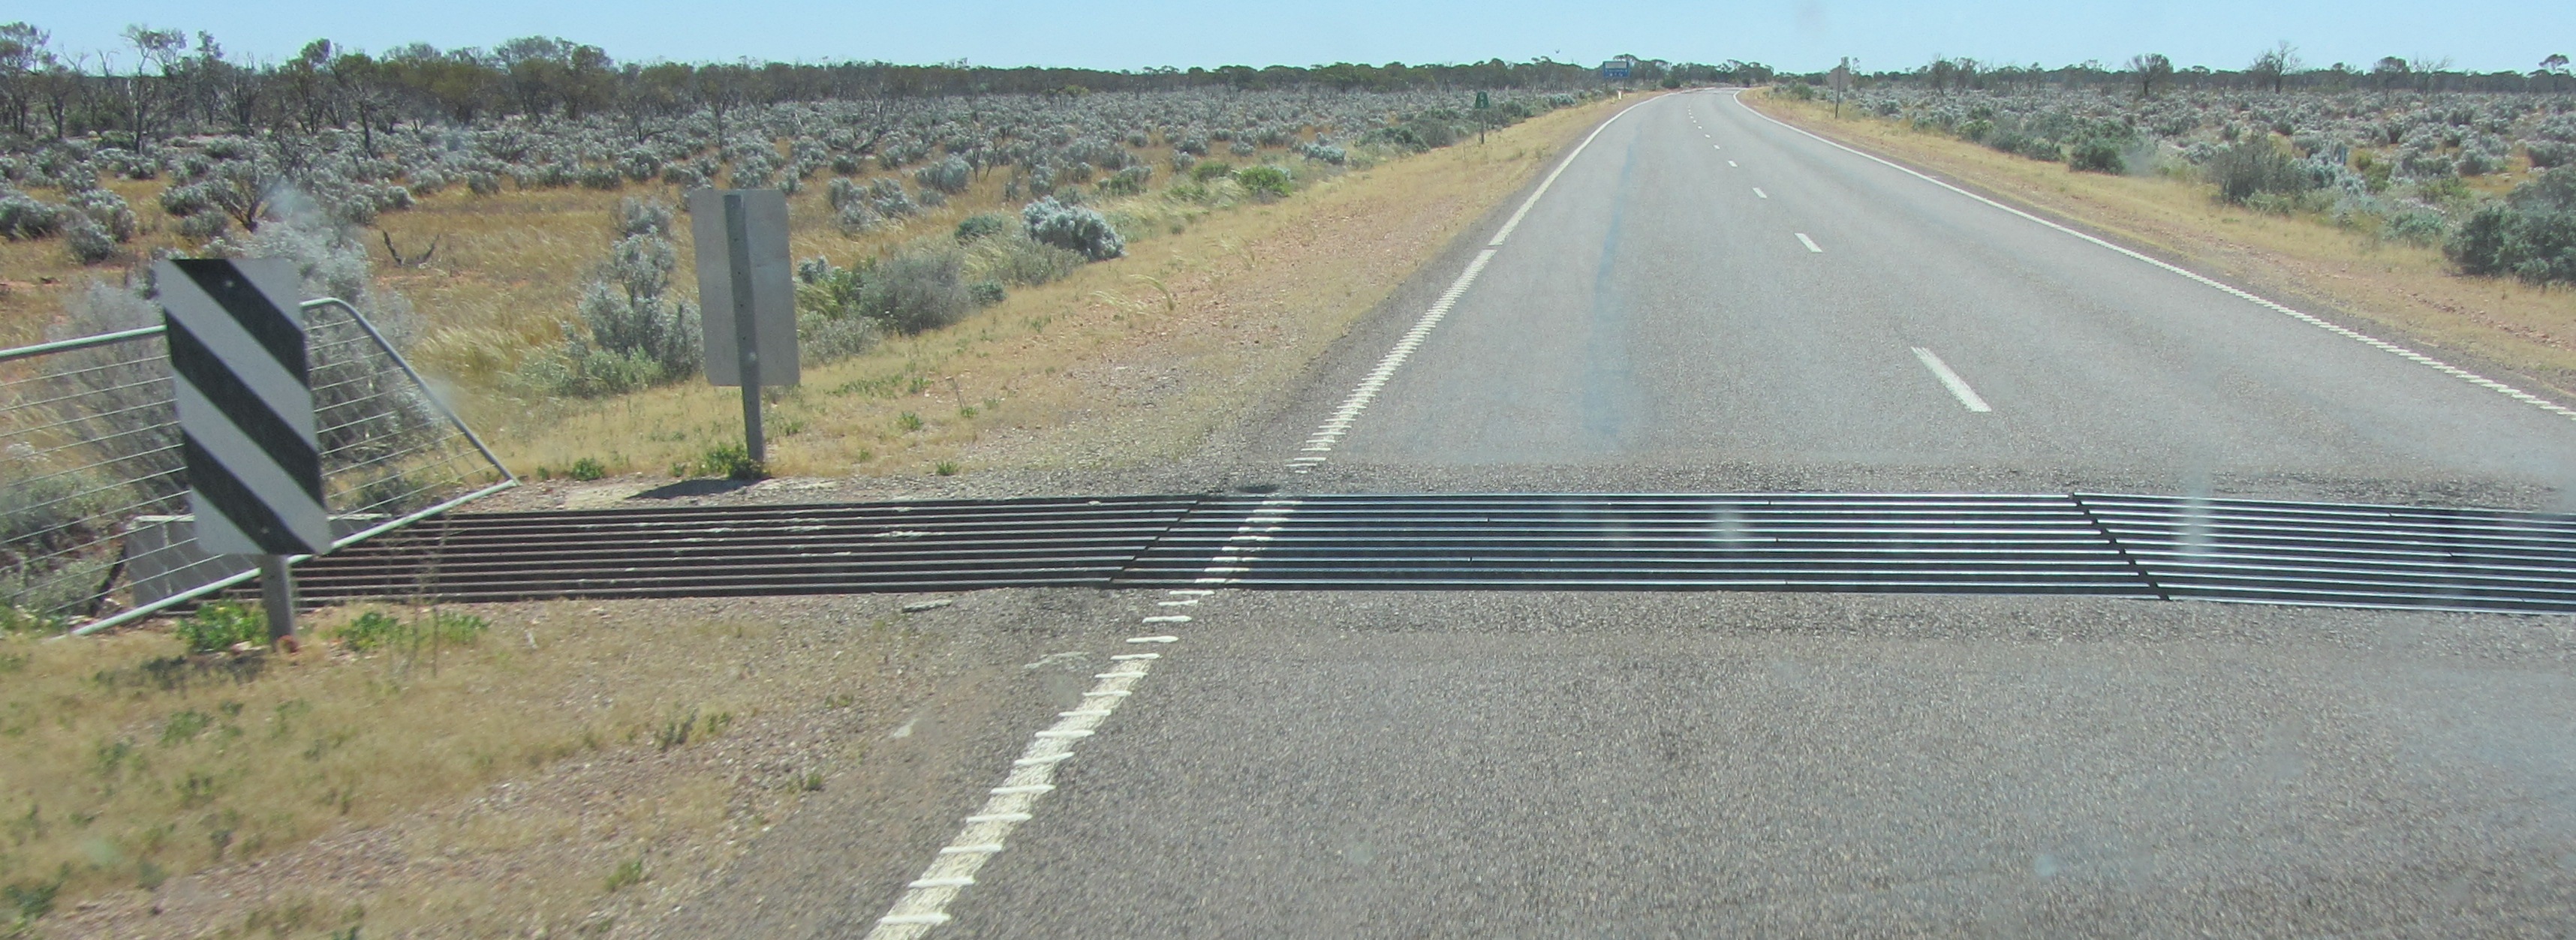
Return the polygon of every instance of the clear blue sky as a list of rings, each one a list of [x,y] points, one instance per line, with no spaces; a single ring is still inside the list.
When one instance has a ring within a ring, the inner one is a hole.
[[[618,60],[875,60],[924,63],[961,59],[988,65],[1056,65],[1127,69],[1160,66],[1481,61],[1491,57],[1591,62],[1622,52],[1676,60],[1748,59],[1796,71],[1816,70],[1850,54],[1866,69],[1909,67],[1942,55],[2051,66],[2096,59],[2115,64],[2138,52],[2163,52],[2183,66],[2239,67],[2277,40],[2292,41],[2310,64],[2449,57],[2459,69],[2527,71],[2550,52],[2576,53],[2576,2],[2515,0],[2457,8],[2427,0],[2083,2],[2060,0],[1767,0],[1763,2],[1386,2],[1382,0],[1110,0],[1106,2],[1007,0],[907,0],[901,3],[835,3],[805,0],[688,4],[645,0],[437,0],[411,4],[331,0],[105,0],[41,5],[8,0],[0,21],[24,19],[52,32],[58,47],[80,52],[113,48],[127,23],[210,31],[228,50],[274,60],[318,37],[373,51],[417,40],[443,47],[488,46],[515,36],[544,34],[602,46]]]

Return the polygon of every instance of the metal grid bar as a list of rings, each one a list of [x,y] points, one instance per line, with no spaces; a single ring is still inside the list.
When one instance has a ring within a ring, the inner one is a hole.
[[[2095,521],[2085,496],[1917,496],[1854,494],[1502,495],[1470,496],[1306,496],[1255,551],[1225,562],[1224,585],[1250,589],[1761,590],[2034,594],[2244,600],[2368,607],[2576,613],[2576,568],[2521,560],[2504,570],[2482,557],[2409,557],[2402,563],[2348,557],[2421,540],[2422,532],[2377,532],[2320,524],[2320,542],[2181,558],[2160,542],[2132,543],[2137,525]],[[1246,524],[1274,513],[1255,499],[1129,496],[1109,499],[614,510],[451,517],[307,568],[305,584],[339,599],[389,595],[491,600],[563,597],[740,596],[1078,584],[1117,587],[1200,585]],[[2552,517],[2486,511],[2314,506],[2319,513],[2386,510],[2480,532],[2514,531],[2552,557],[2576,557],[2576,532],[2555,527]],[[2264,511],[2306,511],[2293,503]]]

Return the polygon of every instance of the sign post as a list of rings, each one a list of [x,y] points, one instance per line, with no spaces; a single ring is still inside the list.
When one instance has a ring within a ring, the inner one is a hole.
[[[1839,119],[1841,106],[1850,83],[1850,57],[1843,57],[1838,65],[1829,74],[1829,84],[1834,94],[1835,110],[1835,118]]]
[[[166,259],[155,264],[156,284],[163,309],[197,543],[211,554],[259,554],[264,604],[271,639],[293,651],[295,600],[287,556],[325,552],[332,542],[324,497],[305,330],[298,316],[300,283],[294,262],[282,259]]]
[[[787,210],[783,191],[697,189],[688,193],[705,339],[705,371],[712,386],[740,385],[742,392],[747,457],[757,466],[767,461],[761,413],[761,388],[796,385],[800,381],[795,330],[793,280],[788,258]]]

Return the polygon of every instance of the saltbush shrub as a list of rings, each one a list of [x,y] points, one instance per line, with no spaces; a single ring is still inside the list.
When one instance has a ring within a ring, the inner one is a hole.
[[[567,344],[559,353],[533,361],[536,383],[560,394],[589,395],[615,394],[696,374],[701,364],[700,313],[696,305],[669,296],[670,277],[677,264],[676,248],[669,237],[674,218],[673,208],[658,199],[622,199],[612,214],[612,229],[619,237],[585,289],[577,307],[586,331],[567,328]]]
[[[62,207],[42,202],[18,191],[0,187],[0,236],[12,240],[26,240],[47,237],[60,230],[66,210]]]
[[[86,214],[70,213],[64,229],[64,242],[67,253],[74,262],[85,266],[99,264],[116,258],[120,252],[117,242],[106,230]]]
[[[921,168],[915,172],[915,179],[920,186],[928,190],[951,195],[963,193],[972,181],[972,167],[962,158],[952,154],[941,161]]]
[[[1123,255],[1124,240],[1100,213],[1086,208],[1064,204],[1050,198],[1028,204],[1021,211],[1028,235],[1033,241],[1077,252],[1093,262]]]

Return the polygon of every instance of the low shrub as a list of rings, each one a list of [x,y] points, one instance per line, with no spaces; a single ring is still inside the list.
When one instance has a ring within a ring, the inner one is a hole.
[[[808,339],[844,346],[840,353],[862,351],[872,341],[875,325],[910,334],[951,324],[976,304],[964,281],[965,253],[953,245],[932,242],[907,246],[883,258],[867,260],[852,268],[841,268],[817,258],[800,265],[798,296],[800,330]]]
[[[1100,182],[1098,189],[1101,194],[1107,196],[1117,196],[1136,195],[1144,192],[1151,175],[1151,168],[1136,164],[1123,169]]]
[[[974,303],[963,282],[963,254],[953,249],[902,249],[870,265],[864,278],[863,304],[882,322],[901,333],[912,334],[949,325],[969,310]]]
[[[2309,181],[2306,175],[2298,170],[2290,159],[2266,139],[2249,138],[2219,149],[2202,168],[2203,175],[2217,187],[2220,198],[2232,204],[2245,204],[2258,194],[2294,195],[2306,189]]]
[[[2122,142],[2098,137],[2079,141],[2067,152],[2067,162],[2071,170],[2119,175],[2126,171]]]
[[[960,221],[954,233],[954,240],[961,245],[969,244],[1008,231],[1010,222],[1007,216],[991,213],[985,213],[970,216]]]
[[[1293,190],[1293,180],[1288,171],[1280,167],[1264,165],[1244,168],[1233,175],[1235,182],[1257,198],[1266,200],[1284,197]]]
[[[914,172],[916,182],[926,190],[952,195],[962,193],[968,188],[972,179],[972,167],[962,158],[952,154],[940,162],[922,167]]]
[[[47,237],[60,230],[67,212],[63,207],[42,202],[20,192],[0,187],[0,237],[12,240],[26,240]]]
[[[2446,254],[2464,274],[2484,276],[2511,276],[2532,284],[2576,284],[2576,171],[2554,168],[2516,187],[2505,201],[2484,206],[2464,220],[2443,246]]]
[[[971,268],[983,279],[995,280],[1007,285],[1032,286],[1048,283],[1067,276],[1087,261],[1081,253],[1036,241],[1022,231],[976,241],[972,246],[969,258]]]
[[[1053,199],[1042,199],[1025,206],[1022,214],[1031,240],[1079,253],[1089,260],[1098,261],[1123,255],[1124,240],[1100,213],[1083,207],[1065,205]]]
[[[64,227],[64,243],[67,254],[75,263],[86,266],[100,264],[118,257],[121,252],[116,239],[104,228],[85,214],[73,213],[68,216],[69,221]]]

